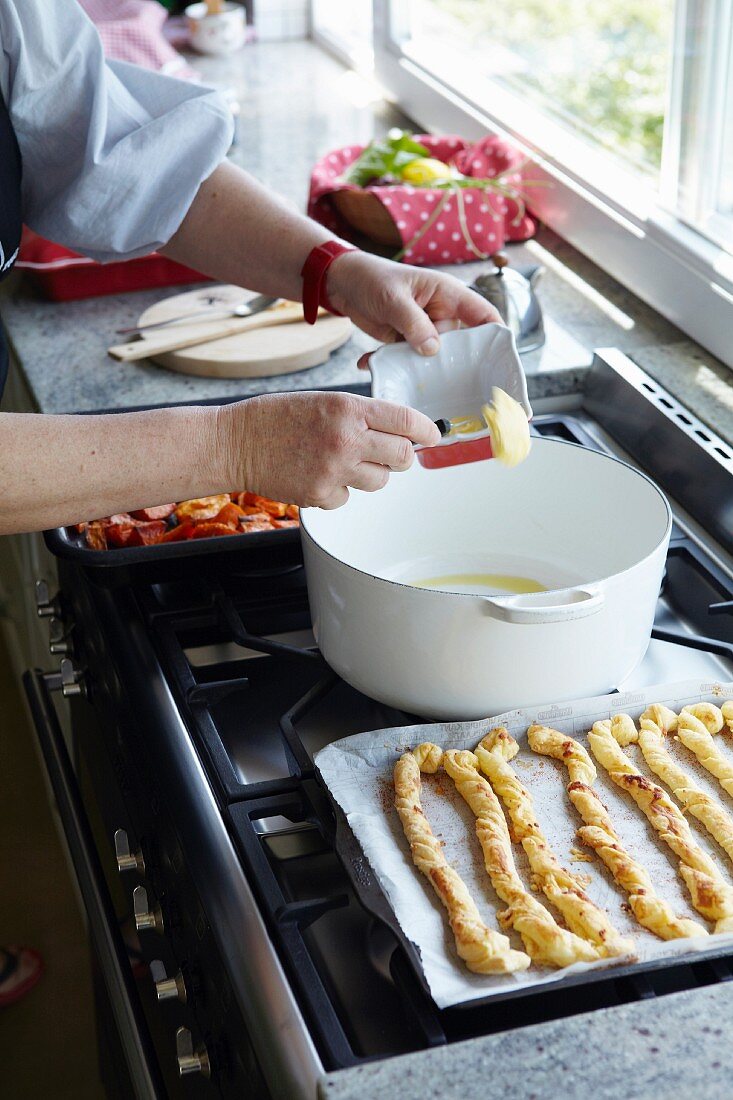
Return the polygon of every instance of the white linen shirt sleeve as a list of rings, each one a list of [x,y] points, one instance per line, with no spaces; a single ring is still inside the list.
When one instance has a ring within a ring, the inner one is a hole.
[[[201,184],[223,160],[231,142],[233,121],[225,101],[214,91],[122,62],[106,61],[97,31],[75,0],[0,0],[0,87],[16,133],[23,161],[23,212],[26,223],[39,234],[101,262],[144,255],[167,242],[179,228]]]

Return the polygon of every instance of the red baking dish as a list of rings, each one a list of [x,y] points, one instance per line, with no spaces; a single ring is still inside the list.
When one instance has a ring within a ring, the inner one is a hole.
[[[121,293],[138,290],[208,281],[207,277],[156,252],[134,259],[101,264],[44,238],[24,227],[19,256],[16,267],[27,271],[43,295],[58,302]]]

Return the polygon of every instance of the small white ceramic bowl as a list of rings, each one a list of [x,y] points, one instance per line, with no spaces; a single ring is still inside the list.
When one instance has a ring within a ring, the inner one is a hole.
[[[413,407],[434,421],[440,418],[452,419],[479,413],[482,405],[491,402],[493,386],[499,387],[520,403],[530,419],[532,411],[528,398],[526,379],[511,330],[503,324],[489,323],[481,326],[444,332],[440,338],[440,348],[437,354],[427,358],[419,355],[405,343],[385,345],[372,354],[369,361],[372,378],[372,396]],[[492,457],[489,433],[487,429],[479,432],[444,437],[435,447],[418,450],[418,460],[426,467],[439,467]]]
[[[198,52],[213,55],[226,55],[234,52],[244,45],[246,36],[245,8],[239,4],[231,2],[224,3],[224,10],[217,14],[208,14],[207,3],[200,2],[189,5],[185,10],[189,29],[191,44]]]

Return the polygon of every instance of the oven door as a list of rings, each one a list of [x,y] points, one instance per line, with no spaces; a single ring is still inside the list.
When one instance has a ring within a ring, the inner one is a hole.
[[[166,1094],[153,1046],[142,1009],[89,821],[44,674],[39,669],[24,673],[23,681],[46,769],[52,788],[85,908],[93,957],[95,981],[102,995],[100,1003],[110,1010],[99,1014],[110,1017],[107,1029],[103,1018],[99,1020],[100,1030],[116,1035],[116,1051],[111,1051],[118,1095],[143,1100],[163,1100]],[[126,1075],[127,1081],[119,1080],[119,1075]]]

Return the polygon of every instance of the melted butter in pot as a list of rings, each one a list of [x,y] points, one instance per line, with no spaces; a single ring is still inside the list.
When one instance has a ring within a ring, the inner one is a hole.
[[[523,576],[483,573],[459,573],[408,581],[412,587],[429,588],[445,591],[484,595],[536,593],[547,591],[547,587],[532,579]]]

